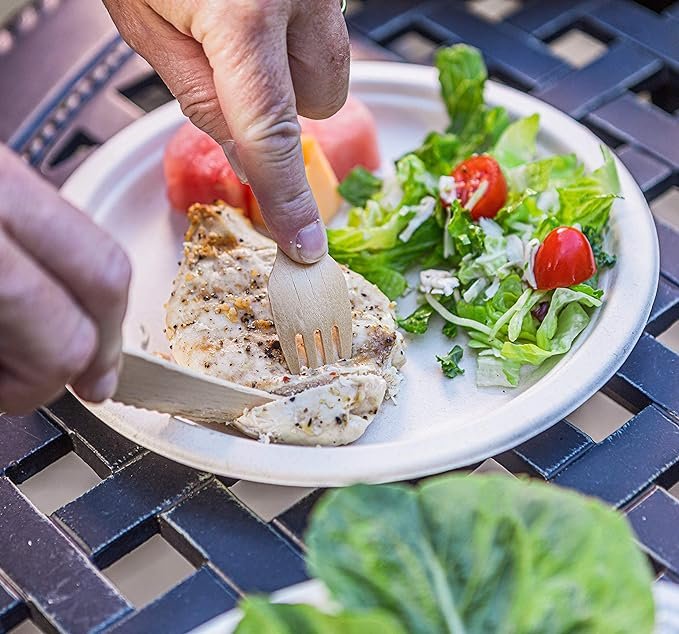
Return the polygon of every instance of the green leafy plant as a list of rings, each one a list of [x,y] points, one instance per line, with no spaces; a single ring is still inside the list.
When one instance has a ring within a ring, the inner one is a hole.
[[[408,632],[412,634],[479,634],[488,632],[510,634],[651,634],[654,618],[651,571],[623,517],[599,502],[551,485],[497,476],[448,475],[427,480],[418,487],[404,485],[356,486],[330,492],[317,505],[306,537],[310,572],[324,583],[343,611],[335,619],[358,617],[381,619],[385,613],[394,619],[364,632]],[[340,621],[322,621],[319,611],[304,607],[304,615],[317,629],[282,629],[280,610],[261,602],[250,603],[237,633],[264,632],[334,634]]]

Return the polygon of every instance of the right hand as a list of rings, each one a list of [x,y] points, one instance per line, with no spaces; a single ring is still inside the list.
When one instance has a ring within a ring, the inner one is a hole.
[[[349,39],[339,0],[213,0],[201,2],[181,0],[103,0],[124,39],[152,65],[177,99],[184,113],[198,127],[210,135],[222,146],[237,174],[247,178],[258,201],[263,218],[273,238],[293,260],[310,263],[320,260],[327,252],[326,234],[305,174],[297,113],[312,118],[324,118],[336,113],[347,97],[349,72]]]
[[[127,256],[117,244],[85,215],[60,198],[56,191],[6,148],[0,145],[0,323],[0,411],[15,414],[25,413],[56,398],[69,383],[83,399],[99,402],[111,396],[116,389],[122,344],[121,327],[126,308],[131,269]]]

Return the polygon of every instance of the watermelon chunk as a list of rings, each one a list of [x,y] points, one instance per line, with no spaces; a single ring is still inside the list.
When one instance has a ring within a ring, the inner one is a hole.
[[[208,135],[188,122],[179,128],[166,146],[163,163],[168,199],[174,208],[184,211],[194,203],[211,203],[219,199],[236,208],[240,208],[245,215],[258,217],[258,208],[250,187],[241,183],[233,171],[220,146]],[[303,133],[315,138],[338,179],[342,180],[350,170],[359,165],[371,170],[377,169],[380,164],[375,121],[367,107],[355,97],[350,96],[345,105],[338,113],[325,120],[312,120],[300,117]],[[333,210],[323,216],[332,216]]]
[[[233,171],[221,147],[208,135],[197,128],[192,123],[188,122],[181,126],[166,146],[163,163],[168,199],[174,208],[184,211],[194,203],[212,203],[219,199],[234,207],[239,208],[247,215],[249,200],[249,186],[243,185]]]
[[[375,120],[368,108],[357,98],[350,95],[345,104],[336,114],[325,120],[315,120],[299,117],[303,132],[316,138],[340,182],[355,166],[362,166],[372,172],[380,167],[380,161]]]

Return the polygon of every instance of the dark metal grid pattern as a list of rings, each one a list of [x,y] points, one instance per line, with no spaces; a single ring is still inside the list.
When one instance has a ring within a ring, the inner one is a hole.
[[[27,618],[46,631],[184,632],[233,606],[242,592],[274,590],[305,578],[302,537],[310,512],[321,493],[316,491],[266,524],[238,501],[229,488],[235,481],[196,471],[156,456],[116,434],[68,395],[47,409],[25,417],[0,416],[0,528],[4,537],[0,550],[0,631],[6,631]],[[471,3],[437,0],[426,2],[364,0],[350,3],[349,24],[358,51],[369,57],[428,61],[436,45],[464,40],[482,49],[493,77],[535,94],[574,116],[602,136],[631,170],[649,201],[679,184],[679,124],[675,110],[679,105],[679,3],[649,2],[650,9],[626,0],[570,2],[530,0],[497,24],[469,10]],[[509,471],[543,479],[595,495],[625,512],[661,578],[679,581],[678,500],[667,491],[679,481],[679,356],[655,338],[679,319],[679,234],[670,225],[657,221],[663,262],[658,294],[646,331],[625,364],[603,391],[635,415],[619,429],[598,444],[566,419],[524,444],[495,458]],[[0,55],[0,136],[57,185],[97,146],[140,115],[167,100],[170,95],[146,65],[120,42],[99,3],[82,0],[61,0],[61,5],[45,0],[35,6],[29,27],[21,17],[1,35],[12,45]],[[194,573],[149,605],[136,610],[100,571],[158,532],[196,568]],[[75,451],[103,481],[46,517],[16,487],[70,451]],[[551,51],[549,42],[576,28],[608,45],[605,53],[582,68],[574,68]],[[403,47],[403,40],[414,33],[420,47],[415,52]],[[646,90],[650,103],[638,98]]]

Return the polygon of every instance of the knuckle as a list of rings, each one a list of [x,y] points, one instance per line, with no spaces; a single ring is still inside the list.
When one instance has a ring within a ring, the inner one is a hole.
[[[209,135],[219,143],[222,144],[229,139],[228,132],[216,94],[207,95],[203,90],[192,86],[182,93],[177,95],[183,114],[197,127]]]
[[[240,143],[244,146],[259,152],[266,153],[268,159],[280,164],[291,162],[298,157],[301,128],[296,113],[292,114],[288,106],[273,105],[266,114],[262,116],[252,125],[245,130]]]

